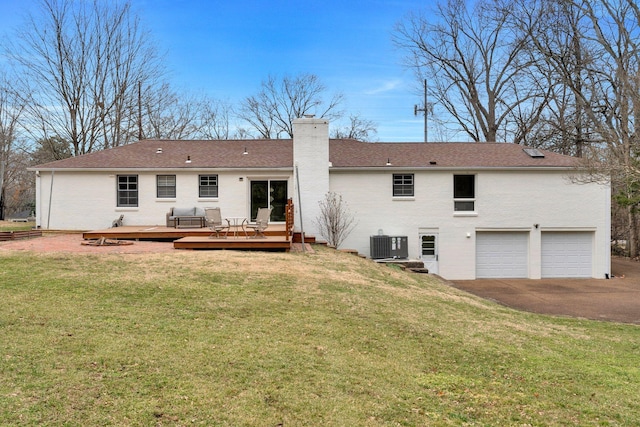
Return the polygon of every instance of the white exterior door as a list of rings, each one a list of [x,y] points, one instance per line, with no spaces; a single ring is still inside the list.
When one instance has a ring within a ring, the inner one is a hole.
[[[438,274],[438,233],[429,233],[427,234],[420,234],[421,254],[421,258],[424,264],[424,267],[432,274]]]
[[[591,232],[542,232],[542,269],[541,273],[543,278],[562,277],[583,278],[592,277],[592,256],[593,238],[594,234]]]
[[[528,255],[529,237],[528,232],[478,232],[476,235],[476,278],[528,278]]]

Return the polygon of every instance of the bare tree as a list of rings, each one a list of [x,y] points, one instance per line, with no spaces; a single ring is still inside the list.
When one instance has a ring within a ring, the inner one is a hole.
[[[597,49],[585,36],[589,33],[589,25],[581,8],[571,1],[561,0],[519,0],[513,5],[514,21],[520,23],[520,28],[530,35],[530,54],[538,59],[535,63],[536,73],[540,78],[540,83],[550,88],[549,104],[528,138],[529,145],[550,149],[557,152],[583,157],[586,146],[598,142],[594,126],[585,110],[589,104],[597,104],[597,91],[593,92],[591,83],[598,73],[596,61]]]
[[[183,94],[179,95],[171,89],[169,85],[165,83],[158,92],[150,93],[142,99],[143,129],[143,137],[159,139],[193,139],[199,136],[201,112],[203,105],[201,101],[195,97]]]
[[[531,57],[527,52],[528,35],[513,25],[510,7],[497,0],[481,0],[474,3],[474,8],[469,11],[466,0],[450,0],[438,3],[436,13],[428,15],[415,13],[397,25],[394,39],[397,45],[408,53],[407,63],[415,68],[420,80],[426,78],[429,82],[429,98],[434,101],[436,113],[450,117],[456,131],[462,130],[474,141],[487,141],[510,140],[517,143],[522,142],[529,129],[533,127],[545,107],[548,89],[535,85],[535,76],[531,75]]]
[[[332,138],[339,139],[355,139],[355,140],[371,142],[372,138],[377,134],[377,125],[372,121],[364,119],[357,115],[349,115],[349,122],[346,126],[340,127],[336,127],[332,133]]]
[[[320,211],[320,216],[316,218],[316,223],[322,237],[326,239],[328,244],[336,248],[338,248],[351,232],[357,224],[355,217],[350,211],[347,204],[340,195],[334,192],[328,192],[323,200],[319,201]]]
[[[232,107],[226,103],[205,95],[199,96],[183,91],[179,92],[173,91],[169,85],[164,84],[159,94],[144,94],[141,101],[142,121],[143,125],[142,138],[171,139],[229,139],[231,134],[230,125],[230,116],[233,111]]]
[[[20,103],[16,93],[12,88],[10,82],[5,74],[1,74],[0,77],[0,220],[5,219],[5,209],[7,205],[6,196],[8,194],[7,187],[11,181],[9,175],[15,175],[15,171],[11,169],[16,168],[15,155],[15,145],[17,137],[18,127],[18,121],[24,109],[24,105]]]
[[[583,156],[583,165],[588,174],[576,175],[577,180],[611,182],[615,202],[627,212],[626,223],[629,254],[634,257],[639,254],[638,223],[638,211],[640,207],[640,122],[640,25],[640,9],[634,0],[547,0],[535,2],[546,19],[532,30],[532,46],[540,54],[549,70],[555,90],[552,105],[562,107],[552,122],[575,150],[575,154]],[[531,2],[526,2],[528,7],[532,7]]]
[[[640,253],[640,246],[638,236],[638,211],[640,207],[640,124],[640,10],[635,0],[601,0],[593,4],[588,1],[581,1],[577,3],[592,24],[593,31],[590,36],[601,48],[597,55],[603,60],[598,63],[599,72],[593,74],[598,77],[593,83],[593,91],[602,95],[598,104],[587,104],[586,113],[592,120],[602,140],[597,152],[590,152],[588,167],[594,177],[612,181],[616,201],[627,209],[628,227],[628,247],[630,256],[635,257]]]
[[[295,77],[285,76],[282,80],[270,75],[261,85],[261,89],[257,94],[247,97],[240,106],[239,117],[248,123],[251,128],[262,138],[268,139],[283,137],[293,138],[293,120],[310,114],[333,121],[341,117],[342,112],[338,110],[344,98],[341,94],[334,94],[327,103],[322,99],[326,89],[317,76],[312,74],[301,74]]]
[[[129,3],[73,0],[39,0],[39,15],[30,15],[18,35],[17,44],[8,47],[8,55],[14,61],[21,77],[20,82],[25,99],[25,128],[31,132],[33,139],[44,139],[57,134],[72,145],[74,156],[128,143],[138,126],[138,86],[155,87],[162,70],[156,50],[150,42],[137,17],[133,14]]]
[[[33,172],[27,171],[29,164],[30,154],[21,146],[11,151],[9,158],[10,167],[6,169],[3,192],[2,204],[6,216],[14,216],[18,215],[22,217],[30,215],[35,211],[35,189]]]
[[[202,111],[200,133],[202,139],[211,139],[222,140],[231,138],[230,119],[234,112],[234,110],[232,106],[226,102],[213,99],[205,99]]]
[[[58,136],[53,136],[48,138],[36,141],[34,146],[30,149],[31,163],[33,165],[42,164],[68,158],[73,156],[71,149],[71,145],[66,141]]]

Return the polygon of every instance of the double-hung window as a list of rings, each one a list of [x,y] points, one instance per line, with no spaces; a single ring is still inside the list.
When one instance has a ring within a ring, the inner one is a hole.
[[[176,175],[157,175],[157,198],[176,198]]]
[[[138,207],[138,175],[117,175],[117,207]]]
[[[475,175],[454,175],[454,211],[463,212],[473,212],[475,209]]]
[[[199,198],[218,198],[218,175],[199,175]]]
[[[393,197],[410,197],[414,196],[414,174],[393,174]]]

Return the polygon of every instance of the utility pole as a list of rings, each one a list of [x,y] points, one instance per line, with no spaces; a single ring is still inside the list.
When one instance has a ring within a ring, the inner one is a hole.
[[[142,120],[142,109],[141,88],[141,81],[138,81],[138,139],[139,141],[143,139]]]
[[[424,112],[424,143],[428,142],[428,114],[432,111],[432,107],[427,102],[427,81],[428,80],[424,79],[424,100],[423,107],[419,108],[417,104],[414,107],[414,116],[418,116],[418,112]]]

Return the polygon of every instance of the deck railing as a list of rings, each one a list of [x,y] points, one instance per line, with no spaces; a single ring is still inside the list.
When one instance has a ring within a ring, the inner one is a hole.
[[[286,237],[288,241],[292,240],[293,231],[294,223],[294,207],[293,203],[292,198],[288,198],[285,210]]]

